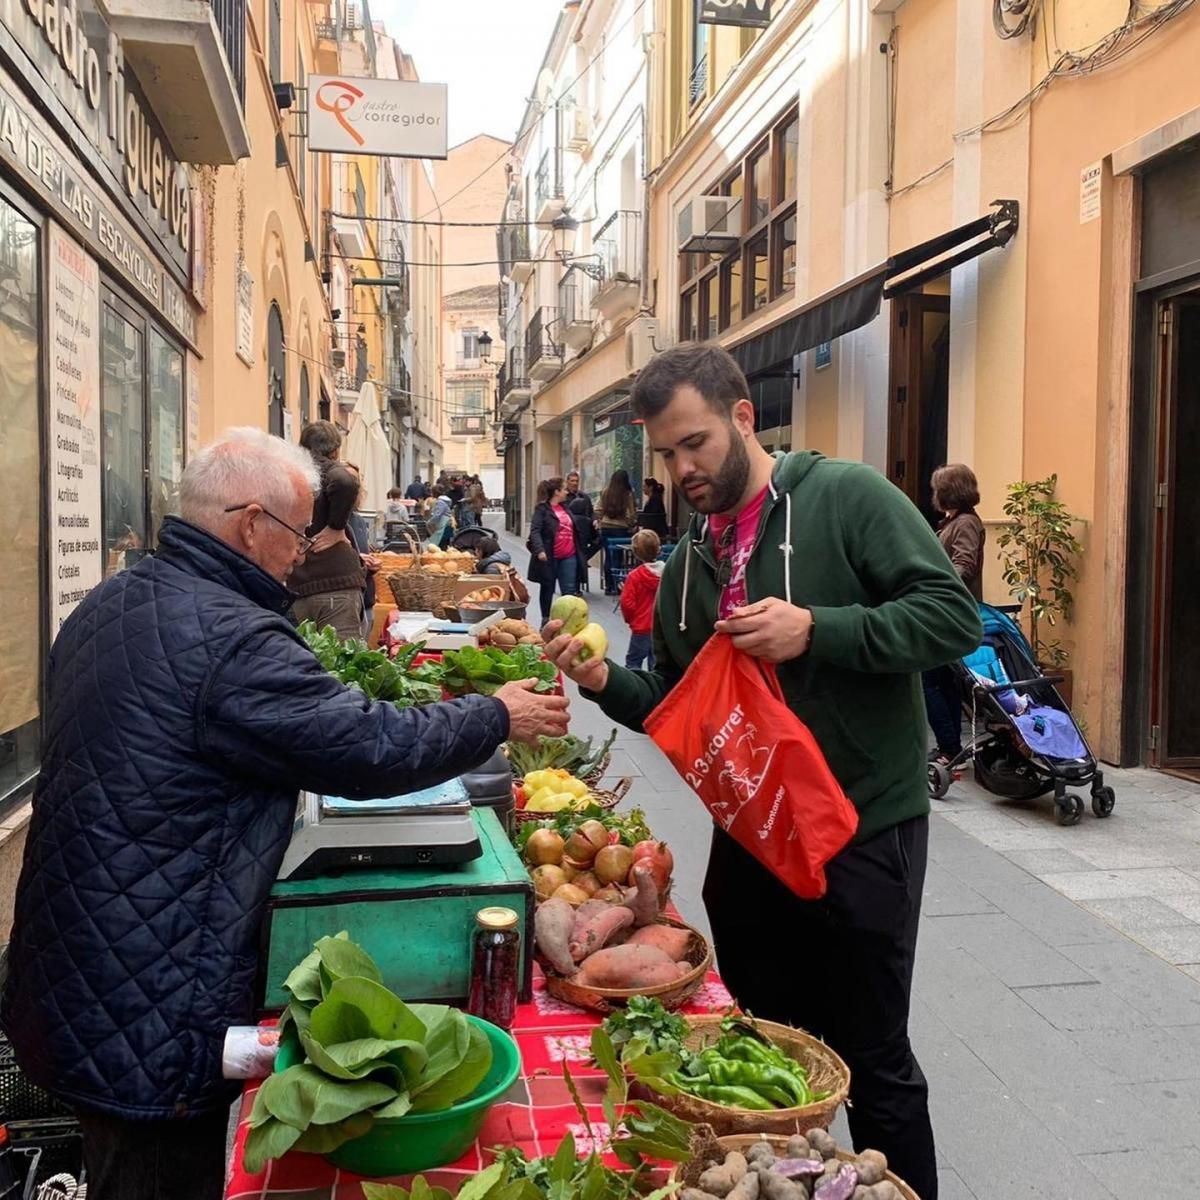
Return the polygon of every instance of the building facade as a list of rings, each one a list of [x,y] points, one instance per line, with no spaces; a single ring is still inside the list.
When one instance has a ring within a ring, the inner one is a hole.
[[[506,193],[506,164],[509,142],[482,133],[450,149],[448,158],[435,166],[435,178],[444,226],[442,345],[444,384],[442,427],[443,468],[449,473],[479,475],[487,497],[499,501],[505,496],[503,465],[493,440],[493,404],[499,365],[505,358],[504,330],[498,319],[496,274],[497,230],[494,223]]]

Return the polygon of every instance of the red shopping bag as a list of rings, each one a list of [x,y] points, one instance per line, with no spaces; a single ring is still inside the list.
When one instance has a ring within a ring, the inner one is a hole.
[[[811,732],[786,705],[774,666],[737,651],[729,637],[717,634],[708,641],[675,688],[643,723],[647,732],[703,802],[717,824],[802,899],[817,899],[826,892],[824,865],[849,843],[858,826],[857,812],[832,773]]]

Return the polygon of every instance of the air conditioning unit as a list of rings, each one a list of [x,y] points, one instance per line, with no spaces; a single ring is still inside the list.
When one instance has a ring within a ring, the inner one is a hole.
[[[740,197],[705,195],[695,197],[682,208],[677,217],[678,252],[724,253],[735,248],[740,240],[742,219]]]
[[[657,320],[646,317],[639,317],[627,327],[625,336],[626,370],[632,373],[640,371],[664,347],[658,340],[659,325]]]
[[[343,349],[335,349],[331,351],[330,357],[331,367],[335,370],[341,370],[345,368],[346,364],[346,351]]]

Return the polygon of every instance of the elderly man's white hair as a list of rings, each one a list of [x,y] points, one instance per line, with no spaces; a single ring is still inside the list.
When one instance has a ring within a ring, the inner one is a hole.
[[[212,531],[229,521],[224,509],[234,504],[256,503],[268,508],[284,508],[294,502],[296,483],[302,481],[314,495],[320,487],[320,474],[312,457],[306,449],[253,427],[231,427],[190,461],[183,474],[180,490],[180,513],[184,520]]]

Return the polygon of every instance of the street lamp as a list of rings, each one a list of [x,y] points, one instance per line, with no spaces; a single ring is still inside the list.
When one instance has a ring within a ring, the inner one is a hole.
[[[490,362],[493,339],[487,331],[483,331],[477,339],[477,343],[480,361],[485,364]]]
[[[603,279],[603,268],[600,262],[586,262],[587,258],[601,258],[598,252],[576,258],[577,237],[580,223],[565,209],[551,224],[554,250],[560,261],[567,267],[578,269],[597,283]]]
[[[565,209],[551,224],[554,242],[554,248],[558,257],[565,262],[574,257],[579,227],[579,222]]]

